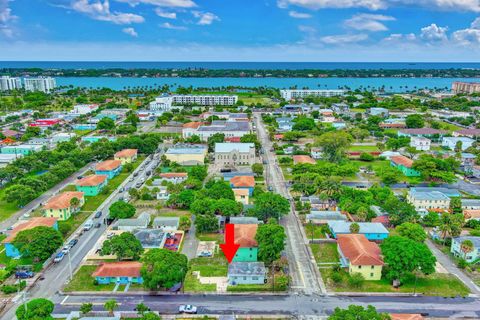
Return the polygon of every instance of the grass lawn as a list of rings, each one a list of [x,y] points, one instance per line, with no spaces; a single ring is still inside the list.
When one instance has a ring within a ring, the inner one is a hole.
[[[366,152],[378,152],[379,150],[377,146],[367,145],[353,145],[347,150],[351,151]]]
[[[4,198],[5,194],[5,188],[0,189],[0,209],[1,207],[0,214],[0,221],[6,220],[7,219],[16,212],[20,209],[16,204],[16,203],[7,202]]]
[[[313,238],[316,239],[325,238],[325,236],[324,227],[320,226],[321,225],[310,224],[306,224],[305,227],[307,238],[311,239],[312,237],[312,232],[313,234]]]
[[[197,233],[196,235],[199,240],[202,241],[215,241],[219,243],[223,243],[224,239],[224,234],[216,233]]]
[[[454,131],[461,130],[462,128],[456,125],[441,121],[440,122],[440,129],[450,131]]]
[[[184,291],[189,292],[215,292],[216,290],[216,284],[201,284],[197,278],[192,274],[192,271],[189,271],[186,276],[184,286]]]
[[[412,275],[400,288],[396,289],[392,286],[390,280],[384,279],[377,281],[365,281],[358,287],[351,286],[348,281],[348,275],[345,271],[341,271],[342,279],[340,283],[335,283],[331,280],[331,276],[333,273],[333,269],[321,269],[322,276],[330,290],[337,292],[382,292],[405,293],[413,293],[415,286],[415,277]],[[419,276],[417,283],[416,292],[431,296],[442,296],[446,297],[461,296],[465,296],[469,294],[468,288],[463,285],[458,279],[451,275],[445,274],[436,274],[438,273],[427,276]]]
[[[94,278],[90,275],[96,270],[97,266],[87,266],[85,265],[80,267],[74,275],[72,280],[64,287],[64,291],[68,292],[81,291],[112,291],[115,285],[114,284],[102,285],[94,285]]]
[[[223,254],[216,253],[215,257],[202,257],[191,259],[189,262],[189,264],[191,271],[199,271],[202,277],[223,277],[227,276],[228,268],[228,263]]]
[[[339,260],[339,255],[337,249],[337,244],[335,243],[321,243],[319,244],[310,244],[312,251],[317,263],[325,263],[338,262]]]
[[[19,259],[14,260],[17,265],[33,265],[33,269],[36,273],[42,269],[42,263],[33,263],[33,259],[31,258],[26,257],[22,257]],[[0,264],[3,264],[7,266],[12,260],[12,258],[6,256],[6,252],[4,249],[0,254]]]

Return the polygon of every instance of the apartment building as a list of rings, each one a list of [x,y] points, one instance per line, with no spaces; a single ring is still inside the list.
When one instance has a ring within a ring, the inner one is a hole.
[[[24,78],[24,86],[26,91],[39,91],[43,92],[48,93],[52,91],[56,88],[56,82],[55,78],[49,77],[40,77],[36,78]]]
[[[8,91],[20,89],[22,88],[22,86],[20,78],[15,77],[3,76],[1,77],[0,78],[0,91]]]
[[[452,86],[452,90],[454,94],[465,93],[470,94],[475,93],[479,93],[480,91],[480,83],[470,82],[453,82]]]
[[[219,105],[235,105],[238,100],[238,96],[234,95],[175,95],[172,96],[174,104],[193,105],[212,106]]]
[[[344,90],[280,90],[281,97],[286,100],[290,100],[300,98],[304,98],[309,96],[326,97],[338,96],[342,96],[346,93],[345,92]]]

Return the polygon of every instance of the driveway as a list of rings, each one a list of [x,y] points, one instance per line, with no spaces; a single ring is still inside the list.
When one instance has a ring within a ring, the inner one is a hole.
[[[185,233],[184,241],[182,249],[182,254],[185,254],[188,258],[189,260],[195,258],[196,258],[197,249],[198,245],[198,240],[196,237],[196,230],[194,222],[195,218],[193,214],[192,216],[192,223],[189,232]]]

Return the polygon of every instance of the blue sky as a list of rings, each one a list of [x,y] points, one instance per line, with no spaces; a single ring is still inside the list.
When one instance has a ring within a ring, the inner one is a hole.
[[[410,61],[480,61],[480,0],[0,0],[0,60],[73,60],[184,61]]]

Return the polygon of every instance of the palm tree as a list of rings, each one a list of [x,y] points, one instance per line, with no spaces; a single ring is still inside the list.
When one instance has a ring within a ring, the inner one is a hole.
[[[111,299],[111,300],[106,301],[104,305],[104,309],[109,312],[109,313],[112,317],[113,315],[114,310],[118,308],[118,304],[116,300],[115,299]]]
[[[350,225],[350,232],[354,234],[358,234],[359,230],[360,232],[360,227],[358,223],[354,222]]]
[[[74,197],[70,200],[70,205],[73,209],[73,211],[77,211],[75,210],[79,207],[80,203],[80,200],[78,198]]]
[[[323,194],[331,198],[335,195],[340,193],[342,188],[341,182],[337,179],[331,177],[326,179],[319,182],[318,185],[317,193],[321,195]]]
[[[467,254],[473,251],[474,247],[474,245],[472,241],[467,239],[467,240],[462,241],[462,242],[460,246],[461,251],[464,253],[464,258],[466,261],[466,258]]]

